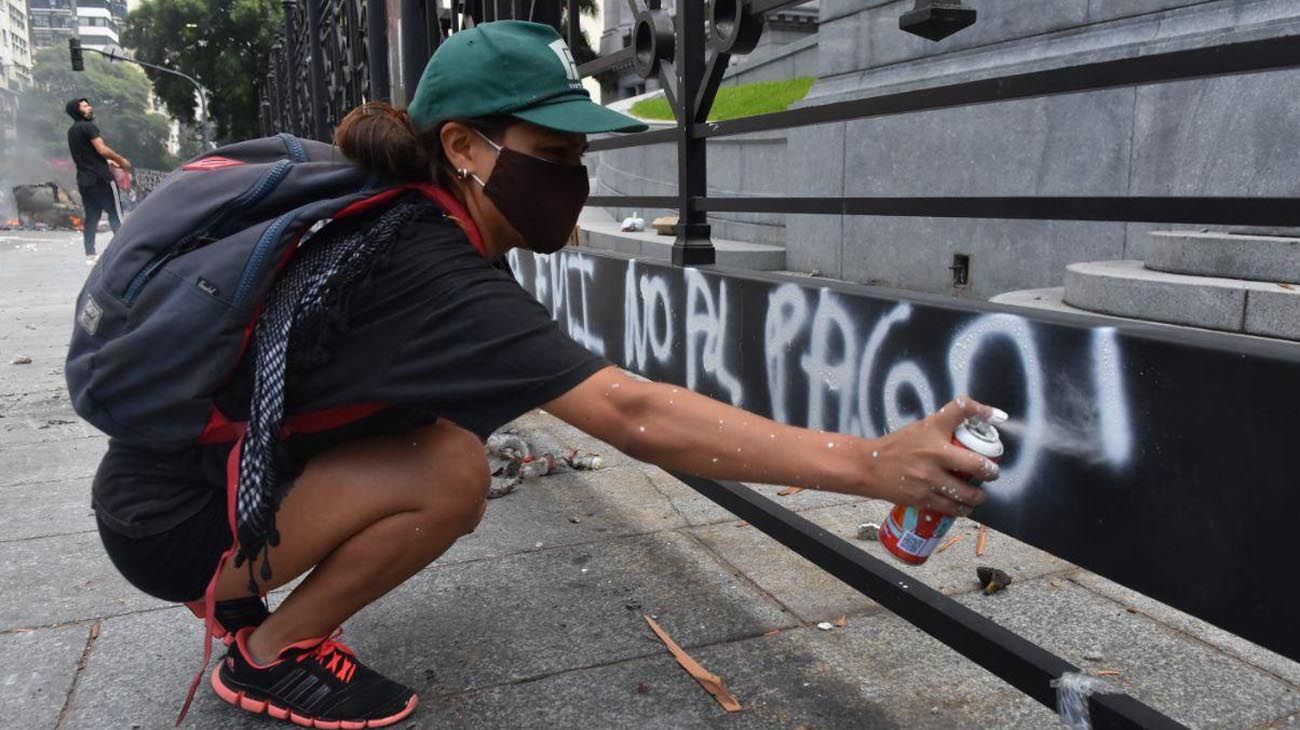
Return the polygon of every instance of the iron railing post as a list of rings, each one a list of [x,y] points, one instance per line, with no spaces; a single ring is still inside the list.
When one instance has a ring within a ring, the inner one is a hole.
[[[278,73],[272,70],[265,75],[263,87],[264,97],[263,101],[266,108],[267,127],[266,131],[268,135],[278,131],[278,107],[277,88]],[[275,57],[273,52],[270,59],[273,64]]]
[[[697,121],[693,112],[692,102],[698,94],[705,70],[705,7],[701,2],[679,2],[676,11],[678,41],[676,45],[677,98],[680,102],[678,113],[678,195],[679,221],[672,256],[673,264],[681,266],[712,265],[716,257],[706,213],[697,207],[696,200],[707,196],[707,140],[696,136]]]
[[[283,51],[283,38],[278,34],[272,45],[272,70],[269,76],[272,82],[272,95],[274,110],[273,122],[278,131],[295,131],[286,124],[286,110],[292,98],[286,93],[288,70],[290,66],[286,61],[286,57]]]
[[[430,55],[427,32],[427,7],[426,0],[402,0],[401,35],[402,69],[402,78],[405,104],[409,105]]]
[[[580,12],[578,0],[567,0],[566,4],[567,8],[567,41],[570,49],[575,49],[580,31]]]
[[[285,65],[292,69],[292,61],[296,56],[296,40],[294,30],[293,16],[296,11],[297,0],[282,0],[282,6],[284,17],[284,46],[286,57],[290,62]],[[294,134],[301,134],[303,130],[299,128],[298,116],[295,109],[297,96],[297,91],[294,84],[294,74],[288,73],[284,81],[288,102],[284,111],[287,124],[287,130]]]
[[[367,43],[371,96],[373,100],[391,102],[391,76],[389,62],[389,48],[387,30],[387,5],[385,0],[366,0],[366,26],[363,31]]]
[[[325,0],[306,0],[307,14],[307,32],[310,54],[309,68],[311,87],[312,124],[308,132],[317,140],[326,141],[330,138],[330,122],[327,118],[326,107],[327,92],[323,58],[324,49],[321,34],[321,5]]]

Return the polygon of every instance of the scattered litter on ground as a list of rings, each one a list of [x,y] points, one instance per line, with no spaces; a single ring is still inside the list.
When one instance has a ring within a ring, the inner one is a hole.
[[[1084,659],[1090,661],[1100,661],[1104,660],[1104,654],[1097,648],[1093,648],[1084,653]]]
[[[795,487],[786,487],[777,493],[778,496],[790,496],[798,493],[804,491],[803,488]]]
[[[1096,672],[1096,676],[1119,676],[1122,674],[1120,670],[1112,669],[1103,669]]]
[[[569,456],[565,457],[565,462],[572,468],[578,470],[597,470],[603,467],[603,460],[599,455],[593,454],[578,455],[575,449]]]
[[[646,694],[651,691],[651,687],[648,683],[644,682],[639,682],[635,691],[639,694]]]
[[[865,541],[878,541],[880,526],[874,523],[865,523],[859,525],[857,529],[857,539]]]
[[[941,553],[953,546],[963,538],[962,534],[957,534],[950,537],[936,549],[936,553]]]
[[[678,646],[664,630],[655,622],[651,616],[643,616],[652,630],[664,644],[677,661],[708,693],[712,695],[727,712],[738,712],[743,708],[738,700],[727,690],[721,678],[711,673],[697,662]]]
[[[1127,613],[1131,613],[1134,614],[1138,613],[1138,609],[1130,606],[1125,609]]]
[[[570,516],[568,519],[569,522],[575,524],[580,524],[582,520],[578,517],[574,516]]]
[[[645,230],[645,221],[638,212],[629,217],[625,218],[621,223],[620,230],[624,232],[639,232]]]
[[[32,359],[27,356],[20,355],[12,359],[11,362],[12,365],[23,365],[32,363]]]
[[[735,527],[740,528],[747,527],[750,523],[746,522],[748,521],[743,521],[736,522]]]
[[[1057,579],[1053,579],[1049,581],[1049,585],[1053,588],[1060,588],[1063,584],[1062,580]]]
[[[981,566],[976,569],[977,577],[985,595],[990,595],[1004,589],[1011,584],[1013,579],[1006,572],[999,569],[985,566]]]
[[[1092,726],[1089,710],[1089,699],[1092,695],[1115,693],[1115,689],[1098,677],[1076,672],[1067,672],[1057,679],[1052,679],[1049,685],[1057,690],[1057,710],[1063,724],[1072,730],[1090,730]]]
[[[846,627],[847,620],[845,615],[840,615],[834,622],[835,626],[841,628]]]
[[[765,637],[770,637],[778,635],[780,633],[780,629],[773,629],[769,630],[762,635]]]
[[[831,631],[835,626],[830,622],[821,622],[817,624],[817,628],[823,631]]]
[[[987,543],[987,527],[981,524],[978,534],[975,549],[976,557],[982,557],[986,551]]]
[[[1278,283],[1278,286],[1284,289],[1289,290],[1295,290],[1295,287],[1285,283]]]
[[[679,220],[679,216],[663,216],[655,218],[650,225],[655,229],[658,235],[671,236],[676,234],[676,230]]]
[[[505,429],[489,436],[486,445],[492,477],[492,482],[487,494],[487,499],[495,499],[511,493],[523,480],[571,470],[597,470],[603,466],[603,459],[597,454],[580,454],[578,450],[563,447],[539,433],[522,434],[514,429]]]

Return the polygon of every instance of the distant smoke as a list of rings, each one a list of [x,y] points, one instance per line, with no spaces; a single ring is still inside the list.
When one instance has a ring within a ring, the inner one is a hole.
[[[29,145],[20,138],[16,141],[10,143],[4,155],[0,155],[0,219],[6,220],[15,216],[16,212],[12,191],[13,186],[37,184],[53,181],[75,197],[77,193],[75,178],[75,170],[66,163],[58,169]]]

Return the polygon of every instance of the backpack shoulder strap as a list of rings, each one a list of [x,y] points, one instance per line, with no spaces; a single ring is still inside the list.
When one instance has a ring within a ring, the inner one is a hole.
[[[417,191],[440,208],[448,218],[462,230],[480,255],[486,255],[485,246],[480,233],[470,216],[461,203],[451,193],[440,187],[427,183],[413,183],[387,189],[373,196],[354,202],[340,210],[334,216],[335,220],[366,212],[387,204],[404,193],[412,190]]]

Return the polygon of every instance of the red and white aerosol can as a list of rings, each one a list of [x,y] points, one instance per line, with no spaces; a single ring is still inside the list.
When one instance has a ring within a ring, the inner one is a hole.
[[[954,518],[932,510],[896,505],[891,511],[879,530],[879,540],[890,553],[903,562],[913,565],[919,565],[926,562],[953,523]],[[997,429],[986,421],[972,417],[960,424],[953,434],[952,443],[975,452],[995,462],[1002,456],[1004,449]],[[956,474],[974,486],[979,486],[983,483],[971,474]]]

